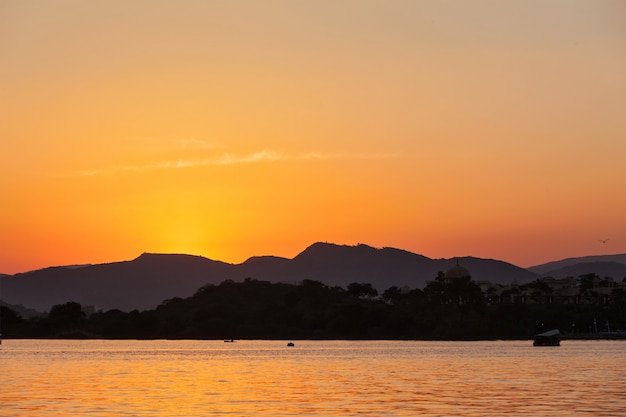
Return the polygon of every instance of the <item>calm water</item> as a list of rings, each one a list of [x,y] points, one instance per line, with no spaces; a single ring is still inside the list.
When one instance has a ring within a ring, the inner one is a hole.
[[[295,347],[287,347],[286,341],[140,341],[75,341],[5,340],[0,347],[0,416],[22,416],[351,416],[626,416],[626,343],[622,341],[563,341],[561,347],[532,347],[532,341],[449,342],[343,341],[295,341]]]

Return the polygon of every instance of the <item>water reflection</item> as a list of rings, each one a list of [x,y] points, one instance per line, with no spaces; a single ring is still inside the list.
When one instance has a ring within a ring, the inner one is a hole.
[[[198,416],[225,415],[248,416],[417,416],[578,415],[622,416],[626,414],[626,403],[624,399],[626,346],[620,341],[567,341],[558,348],[533,348],[531,342],[394,342],[300,341],[290,348],[282,341],[240,341],[226,344],[220,341],[22,341],[8,340],[0,348],[0,368],[4,372],[0,392],[3,416]]]

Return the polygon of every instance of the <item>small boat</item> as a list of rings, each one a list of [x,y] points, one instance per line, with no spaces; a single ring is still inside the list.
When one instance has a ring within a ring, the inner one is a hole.
[[[560,346],[560,332],[558,329],[555,329],[534,335],[534,341],[533,346]]]
[[[292,342],[290,342],[286,345],[289,347],[292,347],[296,345]]]
[[[224,342],[226,343],[230,343],[234,342],[234,339],[225,339]]]

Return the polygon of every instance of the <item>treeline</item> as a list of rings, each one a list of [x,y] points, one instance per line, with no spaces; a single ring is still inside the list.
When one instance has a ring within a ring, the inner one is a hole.
[[[24,319],[6,307],[2,307],[2,331],[5,338],[203,339],[414,339],[425,340],[526,339],[543,330],[559,328],[562,333],[604,331],[606,322],[614,329],[624,326],[624,300],[606,305],[488,304],[475,283],[468,278],[449,282],[437,278],[423,290],[417,289],[405,292],[394,286],[380,295],[370,284],[353,283],[346,288],[325,286],[322,282],[308,280],[296,285],[247,279],[243,282],[226,281],[218,285],[206,285],[189,298],[175,298],[164,301],[155,310],[123,312],[119,310],[100,311],[87,316],[79,303],[71,302],[54,306],[46,317]]]

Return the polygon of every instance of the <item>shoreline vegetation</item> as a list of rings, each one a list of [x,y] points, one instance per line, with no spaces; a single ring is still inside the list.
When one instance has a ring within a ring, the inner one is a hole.
[[[178,340],[219,341],[235,343],[239,341],[268,340],[266,341],[328,341],[332,340],[355,341],[401,341],[448,342],[468,342],[491,341],[532,341],[535,336],[505,337],[448,338],[380,338],[376,337],[370,338],[343,338],[339,337],[329,338],[306,338],[266,337],[246,338],[246,337],[231,339],[196,337],[192,338],[188,337],[102,337],[78,331],[74,332],[63,333],[47,336],[37,336],[3,337],[3,340]],[[607,341],[615,341],[626,340],[626,335],[623,331],[611,332],[611,334],[599,333],[561,334],[560,341],[597,341],[602,340]]]
[[[623,295],[603,304],[555,304],[489,303],[476,284],[468,278],[453,281],[435,280],[423,290],[416,289],[405,292],[395,286],[380,294],[369,284],[352,283],[346,288],[330,287],[318,281],[306,280],[299,284],[273,283],[248,278],[242,282],[225,281],[218,285],[209,284],[201,288],[191,297],[167,299],[153,310],[123,312],[119,310],[89,312],[88,308],[72,301],[54,306],[46,317],[24,318],[6,306],[2,307],[2,331],[4,339],[186,339],[209,340],[219,339],[310,340],[527,340],[537,333],[553,328],[560,329],[563,339],[595,339],[624,338],[623,333],[616,332],[624,326],[626,304]]]

